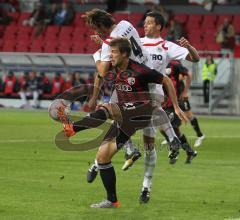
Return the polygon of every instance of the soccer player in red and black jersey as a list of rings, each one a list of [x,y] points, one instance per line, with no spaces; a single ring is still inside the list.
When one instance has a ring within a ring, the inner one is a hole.
[[[159,109],[149,93],[148,84],[153,83],[163,84],[165,87],[171,99],[174,110],[180,119],[187,121],[187,118],[180,108],[179,108],[175,91],[171,81],[168,77],[143,65],[129,59],[131,52],[131,44],[127,38],[115,38],[110,42],[111,52],[111,63],[114,68],[115,74],[115,86],[118,98],[118,103],[110,103],[104,104],[97,110],[91,113],[79,121],[72,123],[67,123],[67,117],[62,109],[59,110],[59,116],[64,124],[64,130],[67,137],[73,136],[77,132],[87,129],[97,127],[104,123],[108,118],[112,119],[116,122],[110,128],[105,137],[97,153],[96,157],[102,181],[107,193],[107,200],[91,205],[92,208],[105,208],[118,207],[119,203],[117,199],[116,190],[116,178],[114,169],[111,160],[115,154],[137,130],[146,127],[150,122],[153,113]],[[170,157],[175,157],[178,153],[179,149],[175,148],[170,155]]]
[[[167,95],[164,102],[162,105],[169,118],[175,132],[182,144],[182,148],[186,151],[187,154],[186,163],[190,163],[193,158],[197,156],[197,152],[192,149],[187,140],[185,135],[181,133],[180,128],[181,123],[181,119],[175,114],[173,104],[171,100]],[[172,81],[176,91],[178,99],[180,102],[183,93],[184,91],[184,85],[182,77],[183,76],[189,77],[188,69],[183,66],[179,61],[171,61],[168,66],[169,77]],[[168,139],[166,135],[162,130],[161,133],[166,137],[164,138]],[[166,91],[165,94],[169,94]]]

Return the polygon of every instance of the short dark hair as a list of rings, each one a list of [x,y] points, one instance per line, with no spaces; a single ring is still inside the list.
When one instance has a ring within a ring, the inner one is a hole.
[[[130,41],[127,38],[123,37],[117,37],[119,38],[114,38],[114,39],[110,41],[109,45],[111,46],[115,46],[118,47],[121,54],[126,53],[129,58],[131,54],[131,52],[132,50]]]
[[[107,28],[108,28],[112,27],[115,23],[115,19],[112,16],[112,15],[103,10],[99,9],[92,9],[92,10],[85,13],[82,17],[84,18],[88,25],[92,26],[96,26],[99,27],[103,26]]]
[[[146,15],[146,17],[152,17],[154,18],[157,25],[159,25],[160,23],[161,27],[160,32],[165,26],[165,21],[164,17],[158,12],[152,11],[150,13],[149,11]]]

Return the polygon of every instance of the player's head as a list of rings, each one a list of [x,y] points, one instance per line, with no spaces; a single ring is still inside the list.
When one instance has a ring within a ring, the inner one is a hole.
[[[115,23],[115,21],[111,14],[110,14],[103,10],[97,9],[92,9],[92,10],[87,12],[82,16],[85,20],[88,25],[98,34],[104,37],[106,37],[110,34],[109,31]]]
[[[131,45],[130,41],[127,38],[121,37],[117,38],[116,38],[110,41],[111,53],[111,62],[114,67],[117,66],[121,66],[124,62],[128,61],[129,58],[131,54]]]
[[[144,24],[144,26],[145,36],[150,37],[154,37],[159,36],[162,30],[165,25],[165,21],[163,17],[160,13],[156,12],[149,12],[148,14],[147,12],[146,18]]]

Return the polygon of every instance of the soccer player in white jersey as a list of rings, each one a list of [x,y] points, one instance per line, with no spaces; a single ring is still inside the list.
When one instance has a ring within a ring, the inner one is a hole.
[[[142,43],[144,47],[150,54],[152,62],[154,68],[159,72],[165,73],[168,63],[172,60],[181,60],[185,59],[194,62],[198,62],[199,58],[198,54],[196,50],[185,38],[181,38],[178,45],[172,42],[164,40],[161,36],[161,32],[164,26],[164,19],[162,15],[156,12],[149,12],[146,16],[144,25],[145,37],[141,39]],[[145,169],[144,170],[144,178],[142,190],[139,200],[140,202],[145,203],[149,201],[150,197],[150,190],[152,181],[151,181],[153,174],[157,158],[155,149],[153,148],[151,149],[146,149],[145,153],[144,162]],[[148,146],[154,146],[154,140],[156,129],[152,128],[144,130],[144,139]],[[152,90],[156,89],[155,93],[157,93],[161,99],[164,95],[161,85],[153,85]],[[163,112],[162,117],[166,116],[165,112]],[[168,136],[174,135],[170,133]]]
[[[93,9],[85,14],[84,17],[89,25],[100,37],[104,39],[101,49],[101,52],[98,52],[94,55],[98,73],[97,77],[95,79],[93,95],[89,102],[89,106],[91,110],[95,109],[97,102],[98,95],[103,81],[103,77],[107,75],[110,65],[110,50],[109,43],[112,38],[120,37],[119,36],[128,38],[130,41],[132,46],[132,50],[131,59],[144,64],[152,68],[151,60],[149,55],[142,46],[141,41],[138,34],[136,30],[132,25],[132,24],[126,21],[122,21],[117,24],[114,23],[112,16],[104,11],[97,9]],[[178,138],[174,139],[175,135],[167,116],[163,119],[163,125],[162,129],[165,130],[173,146],[180,145]],[[183,38],[182,40],[183,45],[185,40]],[[145,143],[149,143],[146,139]],[[198,53],[195,50],[195,55]],[[145,137],[149,137],[146,134]]]

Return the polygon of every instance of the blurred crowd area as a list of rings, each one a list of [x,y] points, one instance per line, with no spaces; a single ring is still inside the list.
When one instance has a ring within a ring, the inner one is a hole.
[[[53,99],[67,90],[81,85],[89,84],[93,84],[94,74],[92,73],[70,72],[66,73],[60,72],[51,73],[39,72],[32,71],[20,73],[16,73],[12,71],[9,71],[4,74],[0,80],[0,98],[22,98],[22,108],[28,108],[28,99],[33,99],[34,103],[32,107],[39,108],[39,100],[49,99]],[[102,89],[101,95],[103,101],[108,101],[111,91],[111,84],[106,84]],[[86,101],[86,97],[84,97],[78,100],[81,106]]]

